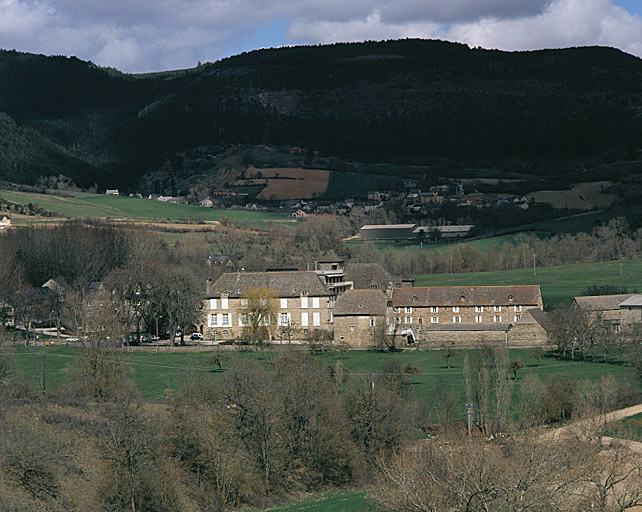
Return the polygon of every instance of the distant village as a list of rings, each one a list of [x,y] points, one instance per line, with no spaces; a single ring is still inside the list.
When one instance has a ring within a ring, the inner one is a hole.
[[[450,202],[456,206],[480,208],[498,206],[504,204],[512,204],[524,209],[529,208],[529,201],[525,196],[497,193],[465,193],[463,183],[454,183],[430,186],[428,190],[417,189],[417,180],[405,179],[403,185],[403,189],[398,191],[382,191],[378,190],[368,191],[366,198],[347,198],[338,200],[306,199],[290,199],[263,201],[258,200],[252,201],[248,193],[238,191],[233,188],[216,189],[209,192],[209,196],[199,200],[185,196],[171,196],[159,194],[130,194],[128,196],[173,203],[196,204],[205,207],[239,210],[280,212],[293,218],[304,218],[312,214],[325,214],[348,215],[356,208],[360,208],[367,215],[377,210],[392,207],[399,213],[411,216],[419,214],[433,206]],[[119,195],[119,191],[108,189],[106,195]]]

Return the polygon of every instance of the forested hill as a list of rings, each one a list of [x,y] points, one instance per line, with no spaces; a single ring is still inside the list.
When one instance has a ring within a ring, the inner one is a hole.
[[[473,49],[461,44],[419,39],[260,50],[203,65],[194,69],[144,75],[128,75],[73,58],[40,56],[0,50],[0,175],[0,179],[32,183],[42,174],[68,174],[79,184],[127,188],[143,174],[170,160],[180,166],[175,154],[200,146],[224,147],[240,143],[298,146],[320,151],[324,155],[365,161],[410,164],[451,163],[461,165],[480,166],[514,162],[523,172],[546,173],[546,162],[565,162],[578,167],[603,160],[607,154],[631,154],[642,147],[642,60],[616,49],[595,47],[519,52]]]

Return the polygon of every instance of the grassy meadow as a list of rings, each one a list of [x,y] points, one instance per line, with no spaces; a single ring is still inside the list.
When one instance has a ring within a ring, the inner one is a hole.
[[[478,273],[429,274],[415,275],[415,286],[458,286],[511,285],[540,285],[542,292],[545,308],[552,309],[558,304],[570,304],[574,296],[581,295],[587,287],[610,285],[625,287],[631,291],[642,290],[642,259],[590,263],[537,268],[534,276],[533,268],[502,271],[476,272]]]
[[[443,241],[433,243],[427,240],[420,244],[418,241],[399,240],[381,241],[368,241],[352,240],[344,243],[349,247],[353,247],[366,246],[373,247],[382,252],[390,250],[398,254],[411,249],[419,249],[431,253],[441,253],[457,245],[462,244],[484,251],[490,248],[495,249],[500,249],[506,243],[512,243],[514,239],[517,235],[513,234],[504,235],[454,243]],[[532,234],[540,235],[540,231]]]
[[[445,385],[449,385],[463,397],[463,364],[466,350],[455,350],[450,360],[450,368],[446,367],[443,351],[406,351],[397,353],[370,351],[349,351],[342,354],[338,352],[317,354],[316,358],[322,364],[331,366],[340,361],[349,369],[352,376],[368,379],[374,374],[381,373],[384,364],[391,360],[397,360],[404,366],[411,361],[421,372],[413,376],[409,395],[430,405]],[[155,401],[162,400],[180,387],[182,369],[189,365],[193,370],[213,379],[219,378],[221,374],[217,367],[207,364],[212,351],[192,352],[178,352],[144,352],[122,353],[134,381],[144,397]],[[613,374],[617,381],[636,383],[635,369],[611,364],[576,361],[563,361],[546,357],[541,358],[539,367],[527,349],[510,349],[510,360],[521,360],[525,366],[518,374],[518,378],[514,383],[514,403],[518,402],[521,379],[528,374],[537,374],[543,382],[555,374],[568,374],[578,381],[587,379],[595,380],[608,373]],[[46,378],[48,390],[62,384],[69,377],[74,365],[76,349],[62,346],[32,347],[15,346],[17,361],[34,389],[38,389],[42,378],[43,353],[46,353]],[[255,352],[225,352],[229,357],[258,358],[259,354]],[[277,352],[265,352],[265,361],[278,356]],[[223,373],[228,364],[224,362]]]
[[[347,491],[333,492],[323,493],[294,501],[286,505],[268,509],[271,512],[296,512],[300,511],[311,512],[373,512],[377,509],[366,499],[364,491],[356,490],[349,490]]]
[[[234,222],[257,222],[285,220],[285,216],[275,213],[257,212],[208,208],[193,205],[177,204],[137,198],[108,196],[103,194],[74,193],[74,197],[62,197],[50,195],[4,190],[0,190],[0,197],[12,202],[25,205],[31,203],[49,211],[56,212],[67,217],[106,217],[116,219],[121,219],[153,221],[173,221],[180,220],[203,221],[219,221],[223,215]]]

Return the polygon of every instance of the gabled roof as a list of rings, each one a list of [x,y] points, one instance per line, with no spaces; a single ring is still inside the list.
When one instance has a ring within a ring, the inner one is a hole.
[[[353,288],[358,289],[369,289],[376,285],[382,290],[386,290],[390,282],[395,282],[391,275],[380,265],[376,263],[347,263],[344,269],[344,281],[353,281]]]
[[[620,307],[638,307],[642,306],[642,295],[636,294],[637,295],[633,295],[621,303],[620,302]]]
[[[518,325],[521,323],[529,323],[527,319],[529,316],[546,331],[550,331],[551,323],[550,316],[540,308],[534,308],[525,311],[521,316],[520,320],[518,321]]]
[[[358,315],[384,315],[386,310],[387,301],[387,297],[382,291],[375,289],[355,289],[348,290],[336,300],[333,312],[333,316]]]
[[[318,260],[319,263],[323,263],[344,262],[345,260],[339,257],[335,251],[331,249],[327,254]]]
[[[392,298],[393,306],[413,306],[417,307],[436,306],[442,306],[513,305],[541,305],[540,287],[535,285],[520,285],[518,286],[467,286],[396,288],[392,290]]]
[[[574,302],[581,310],[588,311],[594,311],[615,310],[619,309],[621,303],[622,303],[634,295],[635,294],[617,294],[613,295],[589,296],[580,296],[574,298]]]
[[[304,289],[309,296],[326,296],[331,295],[327,288],[314,271],[277,271],[275,272],[235,272],[223,274],[210,288],[211,298],[219,298],[222,292],[227,292],[231,298],[239,298],[245,296],[248,291],[256,289],[268,289],[274,291],[277,297],[288,298],[299,297]]]

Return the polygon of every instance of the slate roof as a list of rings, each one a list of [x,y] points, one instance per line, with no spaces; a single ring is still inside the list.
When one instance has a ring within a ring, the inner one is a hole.
[[[301,296],[301,290],[306,290],[309,296],[327,296],[332,294],[314,271],[278,271],[276,272],[235,272],[223,274],[210,288],[210,298],[219,298],[222,292],[228,291],[230,298],[239,298],[245,295],[249,290],[264,288],[272,290],[281,298],[292,298]]]
[[[455,323],[451,324],[431,324],[423,325],[423,329],[427,331],[501,331],[505,331],[510,328],[511,324],[505,323],[500,323],[486,324],[480,323],[470,324]]]
[[[525,312],[524,315],[529,314],[531,315],[533,319],[547,331],[551,328],[551,323],[550,316],[539,308],[533,308],[535,309],[530,309]]]
[[[394,307],[405,306],[423,307],[434,306],[478,306],[485,305],[541,305],[540,287],[535,285],[520,285],[518,286],[467,286],[396,288],[392,290],[392,301]]]
[[[642,295],[636,294],[637,295],[632,295],[632,296],[621,303],[620,302],[620,307],[624,306],[625,307],[638,307],[642,306]]]
[[[348,290],[336,300],[333,312],[333,316],[360,315],[384,315],[386,310],[387,301],[387,297],[381,290],[373,289],[355,289]]]
[[[369,289],[376,285],[382,290],[387,290],[389,283],[394,282],[393,277],[380,265],[376,263],[347,263],[344,268],[344,280],[353,282],[353,289]]]
[[[330,250],[327,254],[318,260],[317,259],[318,263],[333,263],[344,262],[345,260],[337,255],[337,254],[334,250]]]
[[[594,311],[615,310],[619,309],[621,303],[632,297],[635,294],[617,294],[615,295],[589,296],[580,296],[574,298],[574,302],[581,310],[588,311]]]

